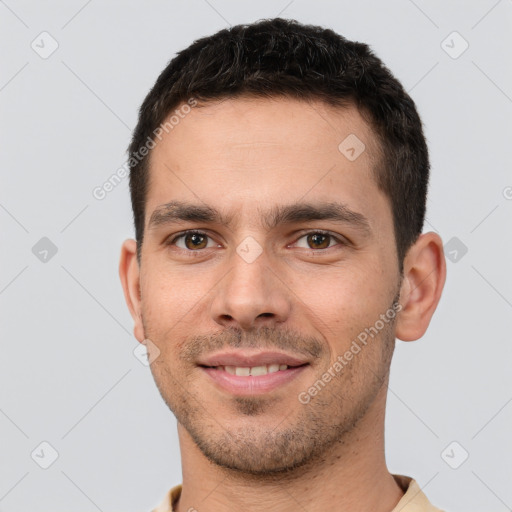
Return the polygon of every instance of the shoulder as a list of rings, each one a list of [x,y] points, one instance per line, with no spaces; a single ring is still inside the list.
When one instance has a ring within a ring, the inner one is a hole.
[[[168,491],[161,503],[154,509],[150,512],[173,512],[174,508],[174,504],[176,503],[180,496],[182,488],[181,484],[174,487]]]
[[[393,475],[397,484],[401,487],[404,492],[404,495],[397,505],[391,512],[445,512],[432,505],[418,484],[413,478],[402,475]]]

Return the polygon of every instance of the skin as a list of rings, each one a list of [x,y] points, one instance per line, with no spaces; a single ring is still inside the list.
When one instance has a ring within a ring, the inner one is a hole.
[[[120,274],[127,303],[135,322],[134,333],[139,342],[149,339],[150,368],[162,397],[177,417],[183,472],[183,490],[176,510],[217,511],[320,511],[348,510],[390,512],[404,494],[386,467],[384,448],[384,420],[389,368],[396,338],[409,342],[423,336],[440,298],[446,273],[442,242],[437,233],[423,233],[405,256],[403,276],[399,273],[390,202],[377,186],[373,172],[378,153],[374,134],[354,107],[335,108],[318,101],[305,102],[289,98],[264,99],[242,97],[207,103],[193,110],[152,149],[144,242],[138,264],[135,240],[126,240],[121,251]],[[242,397],[218,388],[197,362],[220,347],[250,349],[255,353],[264,348],[276,349],[304,359],[309,363],[295,379],[264,395]],[[368,231],[351,223],[329,220],[305,220],[268,228],[262,220],[269,209],[294,203],[340,202],[367,218]],[[350,347],[359,334],[371,326],[391,308],[396,299],[402,308],[306,405],[298,400]],[[173,199],[218,209],[232,223],[184,221],[149,226],[152,213]],[[366,150],[352,162],[337,148],[350,133],[365,143]],[[198,229],[208,236],[194,239],[199,247],[183,237],[171,244],[172,238],[188,229]],[[244,246],[256,258],[248,263],[236,249]],[[328,231],[333,237],[311,237],[318,229]],[[246,245],[249,236],[257,242]]]

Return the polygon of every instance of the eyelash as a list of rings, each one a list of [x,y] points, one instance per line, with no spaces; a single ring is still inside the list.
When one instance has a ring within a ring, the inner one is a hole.
[[[309,235],[314,234],[318,234],[322,235],[327,236],[339,243],[337,245],[347,246],[348,242],[335,235],[328,231],[320,230],[317,229],[304,232],[296,239],[295,243],[302,238]],[[203,231],[197,230],[186,230],[174,236],[169,240],[164,243],[168,246],[174,245],[176,241],[188,235],[195,234],[201,235],[211,239],[209,235]],[[177,248],[188,253],[197,253],[203,251],[204,249],[193,250],[187,249]],[[306,249],[315,252],[326,251],[336,246],[334,246],[321,249],[312,249],[310,248]]]

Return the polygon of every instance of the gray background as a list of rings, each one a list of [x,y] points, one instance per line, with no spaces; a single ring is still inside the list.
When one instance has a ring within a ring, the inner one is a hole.
[[[133,234],[126,178],[102,200],[95,199],[92,192],[121,167],[140,103],[170,58],[195,39],[231,25],[279,15],[329,27],[351,39],[368,42],[412,94],[424,121],[432,158],[432,174],[426,230],[437,230],[448,245],[448,278],[439,308],[424,339],[411,343],[398,342],[390,384],[386,436],[389,470],[415,477],[433,503],[452,512],[503,511],[512,509],[512,373],[510,369],[512,357],[512,248],[510,222],[512,215],[511,129],[512,121],[512,1],[303,1],[297,0],[238,2],[225,0],[163,1],[57,1],[0,0],[1,73],[0,77],[1,161],[0,213],[1,231],[0,292],[0,508],[1,512],[59,510],[142,511],[155,506],[171,486],[181,481],[179,450],[174,419],[161,399],[147,367],[132,353],[137,344],[118,278],[118,258],[122,241]],[[52,447],[59,456],[47,470],[39,467],[52,462]],[[56,40],[59,48],[47,56]]]

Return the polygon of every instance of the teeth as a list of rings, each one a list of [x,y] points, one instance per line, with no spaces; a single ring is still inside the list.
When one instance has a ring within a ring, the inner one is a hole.
[[[268,373],[274,373],[278,371],[283,371],[287,369],[289,365],[281,364],[273,364],[269,365],[264,365],[252,367],[240,367],[230,366],[218,367],[218,369],[224,369],[228,373],[233,375],[242,376],[257,376],[264,375]]]
[[[255,367],[251,367],[250,369],[250,373],[252,376],[256,376],[263,375],[267,374],[268,372],[267,366],[259,366]]]

